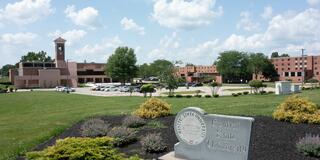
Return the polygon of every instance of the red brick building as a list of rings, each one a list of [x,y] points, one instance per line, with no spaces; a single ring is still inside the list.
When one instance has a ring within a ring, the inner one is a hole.
[[[220,83],[222,82],[222,78],[218,72],[215,65],[210,65],[212,66],[190,66],[180,67],[178,68],[178,72],[177,74],[181,77],[186,79],[186,82],[202,82],[210,80],[214,80]]]
[[[104,74],[104,63],[84,63],[70,62],[65,59],[65,40],[60,37],[54,41],[55,45],[55,62],[25,62],[19,63],[18,69],[10,70],[9,77],[12,83],[18,88],[48,88],[54,87],[59,85],[75,87],[80,83],[91,82],[99,83],[108,82],[112,82],[112,79],[108,77]]]
[[[279,76],[279,80],[283,81],[286,80],[290,80],[295,83],[300,83],[304,80],[307,80],[311,78],[315,78],[320,81],[320,56],[306,56],[304,57],[286,57],[272,58],[271,61],[277,71]],[[262,75],[258,75],[258,79],[262,80],[266,80],[265,79]],[[304,72],[305,76],[303,77]]]

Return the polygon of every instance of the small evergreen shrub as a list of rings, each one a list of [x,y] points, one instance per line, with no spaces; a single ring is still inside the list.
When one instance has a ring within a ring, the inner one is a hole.
[[[137,128],[145,125],[146,124],[146,120],[137,116],[129,116],[125,117],[123,121],[123,125],[130,128]]]
[[[239,96],[243,94],[240,92],[236,94],[240,95]]]
[[[272,91],[268,91],[268,94],[274,94],[276,92]]]
[[[168,98],[173,98],[175,96],[173,95],[168,95]]]
[[[266,91],[260,91],[260,94],[263,95],[267,93]]]
[[[168,128],[161,122],[156,120],[152,120],[148,122],[146,126],[146,127],[156,129]]]
[[[236,97],[239,96],[238,94],[234,93],[232,93],[232,96]]]
[[[248,95],[250,93],[248,91],[244,91],[243,94],[244,95]]]
[[[194,95],[194,97],[201,98],[203,96],[201,95]]]
[[[28,160],[72,160],[100,160],[104,159],[113,160],[139,160],[138,156],[127,158],[124,157],[125,155],[121,153],[116,149],[114,148],[113,143],[113,138],[108,137],[90,138],[76,138],[68,138],[61,140],[57,140],[55,145],[47,148],[42,151],[28,152],[26,156]]]
[[[219,94],[214,94],[213,96],[214,98],[218,98],[219,96]]]
[[[205,98],[211,98],[213,96],[209,95],[205,95]]]
[[[162,138],[160,134],[151,133],[151,134],[146,135],[141,141],[142,147],[146,152],[153,153],[157,153],[165,151],[167,147]]]
[[[273,115],[274,119],[282,121],[286,121],[294,123],[311,123],[320,124],[320,111],[316,105],[312,102],[307,99],[296,96],[292,96],[288,98],[282,103],[281,103],[273,113]]]
[[[81,132],[81,135],[85,137],[90,137],[105,136],[109,130],[110,124],[108,122],[101,120],[103,119],[97,118],[90,118],[82,124],[80,128]]]
[[[316,157],[320,158],[320,136],[318,135],[313,135],[309,134],[299,140],[296,145],[297,148],[299,152],[300,152],[307,156]]]
[[[184,95],[178,94],[177,93],[176,98],[182,98],[183,96]]]
[[[187,95],[184,97],[188,98],[192,98],[192,95]]]
[[[166,102],[160,99],[156,98],[150,98],[141,105],[140,106],[134,113],[134,115],[138,116],[142,118],[155,118],[160,117],[167,116],[170,114],[171,106]]]
[[[114,127],[113,129],[108,132],[108,136],[114,138],[114,142],[115,146],[119,146],[120,147],[131,143],[136,141],[137,139],[137,131],[136,131],[133,129],[125,127]]]

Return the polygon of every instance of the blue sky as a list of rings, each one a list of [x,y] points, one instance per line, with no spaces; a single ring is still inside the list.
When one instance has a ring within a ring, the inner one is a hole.
[[[262,52],[269,56],[274,50],[283,53],[287,53],[293,56],[300,55],[300,48],[306,48],[307,54],[320,55],[320,0],[244,0],[240,1],[228,0],[131,0],[112,1],[92,0],[70,0],[66,1],[56,0],[0,0],[0,66],[19,61],[20,57],[30,51],[45,51],[54,58],[53,40],[60,35],[67,40],[66,55],[69,60],[81,62],[85,61],[106,62],[107,57],[112,54],[115,48],[119,46],[128,46],[135,49],[139,64],[163,58],[170,60],[181,60],[186,63],[190,63],[207,65],[212,64],[220,52],[227,50],[235,50],[251,52]]]

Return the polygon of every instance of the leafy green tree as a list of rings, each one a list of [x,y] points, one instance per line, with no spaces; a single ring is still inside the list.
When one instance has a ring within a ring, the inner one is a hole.
[[[274,52],[271,54],[271,58],[275,58],[279,57],[279,53],[278,52]]]
[[[150,70],[154,77],[155,76],[156,76],[160,78],[160,80],[163,79],[164,76],[167,76],[163,74],[167,74],[168,73],[166,72],[174,67],[174,64],[171,62],[167,60],[163,59],[158,59],[160,60],[156,60],[150,64]]]
[[[20,62],[30,62],[34,61],[47,62],[53,62],[53,59],[49,56],[48,56],[46,52],[42,51],[41,51],[37,53],[33,52],[28,52],[26,55],[22,56]]]
[[[137,60],[136,59],[136,54],[135,56],[134,51],[132,48],[124,47],[118,47],[115,51],[115,53],[110,56],[107,61],[105,68],[105,72],[106,74],[114,79],[118,79],[123,85],[126,81],[130,81],[135,76],[137,72],[137,68],[136,64]]]
[[[144,97],[146,97],[147,93],[150,93],[150,97],[152,97],[152,93],[155,91],[154,86],[155,85],[149,84],[145,84],[141,86],[140,90],[143,94],[144,92]]]
[[[279,56],[281,57],[290,57],[289,54],[283,53],[283,54]]]
[[[253,80],[249,82],[249,86],[254,89],[254,93],[258,93],[260,88],[265,87],[267,86],[265,85],[264,85],[262,81],[258,80]]]
[[[210,88],[211,88],[212,96],[216,95],[222,85],[220,83],[216,82],[213,82],[209,84]]]
[[[249,59],[246,53],[241,52],[237,51],[227,51],[220,53],[220,54],[215,63],[217,67],[217,68],[224,79],[224,81],[230,81],[230,82],[234,81],[238,81],[242,79],[243,81],[248,80],[252,77],[251,73],[248,71]]]
[[[265,65],[263,67],[262,71],[262,75],[266,78],[272,80],[270,81],[274,81],[277,80],[279,76],[273,64],[269,61],[267,61]]]
[[[1,72],[0,72],[2,76],[9,76],[9,70],[12,69],[16,68],[16,66],[15,65],[7,64],[5,65],[1,68]]]
[[[255,75],[255,79],[257,79],[258,75],[263,72],[263,70],[268,63],[269,61],[267,56],[266,56],[262,53],[251,53],[249,56],[249,64],[248,68],[251,73]]]
[[[146,78],[152,76],[152,72],[150,68],[150,65],[146,63],[143,64],[139,66],[138,67],[138,77],[142,78]]]
[[[179,78],[176,74],[176,68],[174,66],[170,66],[172,67],[167,68],[164,72],[161,79],[161,82],[165,84],[167,90],[168,89],[169,91],[169,95],[173,95],[175,89],[177,89],[179,84]]]

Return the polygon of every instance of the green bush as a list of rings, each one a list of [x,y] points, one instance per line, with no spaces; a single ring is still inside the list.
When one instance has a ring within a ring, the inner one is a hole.
[[[313,78],[306,80],[306,83],[319,83],[319,81],[317,79]]]
[[[167,126],[166,126],[161,122],[156,120],[152,120],[148,122],[146,126],[146,127],[150,128],[157,129],[167,128]]]
[[[232,93],[232,96],[236,97],[239,96],[237,93]]]
[[[192,98],[192,95],[187,95],[184,97],[188,98]]]
[[[116,149],[114,148],[113,143],[113,138],[106,137],[92,138],[76,138],[68,138],[61,140],[57,140],[55,145],[47,148],[42,151],[30,152],[27,153],[26,156],[28,160],[107,160],[105,159],[112,160],[139,160],[139,158],[135,156],[136,157],[125,158],[125,155],[121,153]]]
[[[218,98],[219,96],[219,94],[214,94],[213,96],[214,98]]]
[[[130,128],[137,128],[145,125],[146,124],[146,120],[137,116],[129,116],[125,117],[123,121],[123,125]]]
[[[178,94],[177,93],[176,98],[182,98],[183,96],[184,95]]]
[[[82,136],[86,137],[90,137],[105,136],[109,130],[110,124],[108,122],[101,120],[103,119],[97,118],[90,118],[81,125],[80,130]]]
[[[260,94],[263,95],[267,93],[266,91],[260,91]]]
[[[272,91],[268,91],[268,94],[274,94],[276,92]]]
[[[299,140],[296,145],[297,148],[299,152],[303,153],[305,155],[313,157],[317,157],[320,158],[320,136],[318,135],[313,135],[309,134]]]
[[[242,93],[240,92],[236,94],[238,94],[238,96],[242,95]]]
[[[168,95],[168,98],[173,98],[175,96],[173,95]]]
[[[137,139],[137,131],[136,131],[133,129],[125,127],[114,127],[113,129],[108,132],[108,136],[114,138],[114,142],[115,146],[119,146],[120,147],[131,143],[136,141]]]
[[[169,104],[162,100],[157,98],[150,98],[141,105],[140,106],[134,113],[134,115],[138,116],[142,118],[155,118],[159,117],[168,116],[169,115],[171,110],[171,106]]]
[[[140,91],[140,92],[144,93],[144,97],[146,97],[146,94],[149,93],[150,93],[150,97],[151,97],[153,92],[155,92],[155,88],[153,84],[145,84],[141,86]]]
[[[307,99],[296,96],[291,96],[284,101],[284,102],[279,105],[273,113],[273,115],[274,119],[284,121],[288,121],[294,123],[311,123],[320,124],[320,111],[317,106],[317,105]]]
[[[167,147],[162,138],[160,134],[151,133],[142,138],[141,142],[142,146],[143,149],[147,152],[153,153],[157,153],[165,151]]]
[[[194,95],[194,97],[201,98],[203,96],[201,95]]]
[[[244,91],[243,94],[244,95],[248,95],[250,93],[248,91]]]
[[[205,95],[205,98],[211,98],[213,96],[209,95]]]
[[[258,80],[252,80],[249,82],[249,86],[254,89],[254,92],[257,93],[258,93],[258,90],[263,87],[266,87],[266,85],[264,85],[262,81]]]

